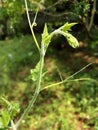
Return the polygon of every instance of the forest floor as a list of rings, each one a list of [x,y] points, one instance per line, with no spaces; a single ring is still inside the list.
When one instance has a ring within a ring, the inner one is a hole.
[[[39,96],[32,111],[28,114],[24,120],[21,125],[20,130],[77,130],[98,130],[98,56],[92,51],[88,49],[86,42],[80,41],[80,47],[76,49],[72,49],[61,44],[59,48],[54,46],[50,47],[45,58],[45,68],[48,72],[44,78],[42,84],[43,88],[48,85],[61,81],[67,78],[71,75],[77,72],[84,67],[90,63],[93,63],[75,76],[71,78],[72,81],[67,82],[60,85],[49,88],[42,91]],[[26,36],[19,40],[20,39],[9,40],[4,43],[2,41],[0,44],[1,53],[0,64],[2,73],[1,78],[2,82],[0,84],[2,94],[3,93],[8,96],[9,101],[13,102],[17,102],[22,106],[21,111],[18,115],[15,120],[17,120],[22,113],[24,109],[28,103],[34,91],[34,86],[31,80],[29,80],[30,70],[37,62],[38,56],[35,49],[31,47],[32,42],[32,38],[30,36]],[[74,80],[80,78],[90,78],[91,80],[76,81]],[[7,51],[3,51],[3,49],[6,50]]]

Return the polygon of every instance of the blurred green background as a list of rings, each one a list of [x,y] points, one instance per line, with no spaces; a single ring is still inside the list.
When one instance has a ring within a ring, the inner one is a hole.
[[[61,36],[55,36],[51,42],[49,49],[45,58],[45,68],[48,72],[44,78],[42,84],[42,88],[53,83],[58,82],[66,78],[79,70],[88,64],[94,62],[93,64],[72,78],[91,78],[91,80],[69,82],[64,84],[52,87],[41,92],[37,100],[33,109],[21,124],[20,130],[98,130],[98,1],[90,0],[48,0],[50,1],[42,0],[40,3],[40,0],[28,0],[29,11],[32,22],[37,8],[38,7],[40,8],[37,19],[37,25],[34,29],[37,38],[40,43],[41,38],[41,34],[43,30],[44,24],[47,23],[50,32],[56,29],[62,25],[67,22],[77,22],[78,24],[73,27],[71,33],[78,39],[80,46],[76,49],[71,48],[67,43],[66,39]],[[21,112],[16,116],[15,120],[19,120],[18,119],[31,98],[35,88],[30,78],[30,69],[34,68],[37,63],[39,56],[30,31],[27,19],[26,14],[25,8],[23,0],[0,0],[0,95],[6,96],[9,101],[13,103],[18,102],[21,107],[22,105]],[[4,109],[0,104],[0,110]]]

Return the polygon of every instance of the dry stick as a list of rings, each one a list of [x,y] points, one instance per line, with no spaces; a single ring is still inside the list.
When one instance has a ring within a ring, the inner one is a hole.
[[[53,7],[54,7],[62,2],[64,2],[64,0],[58,0],[58,1],[54,3],[54,4],[47,7],[47,9],[49,9]]]
[[[59,17],[66,16],[70,14],[71,15],[73,15],[73,12],[64,12],[59,14],[55,14],[44,11],[43,10],[43,14],[47,15],[48,16],[55,17]]]
[[[96,0],[94,0],[93,7],[91,15],[90,24],[89,22],[88,31],[90,32],[91,29],[93,24],[95,14],[96,10]]]

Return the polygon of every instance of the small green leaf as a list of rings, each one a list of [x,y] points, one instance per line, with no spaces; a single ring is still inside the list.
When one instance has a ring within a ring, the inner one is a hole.
[[[51,35],[49,35],[48,31],[47,24],[45,24],[44,29],[42,36],[42,43],[44,46],[44,47],[45,52],[51,40]]]
[[[43,38],[44,37],[48,35],[48,31],[47,24],[45,24],[43,32],[42,36],[43,34]]]
[[[76,25],[78,23],[67,23],[69,22],[65,23],[62,27],[59,28],[63,31],[66,32],[66,31],[70,31],[72,26]]]
[[[41,61],[39,61],[34,69],[31,69],[31,78],[33,81],[37,81],[39,72],[40,62]]]
[[[79,46],[79,44],[76,38],[72,35],[70,33],[58,30],[57,29],[57,33],[63,35],[67,40],[70,46],[73,46],[71,47],[75,48]]]
[[[18,113],[20,112],[20,108],[19,103],[16,103],[12,104],[12,109],[11,107],[10,114],[11,118],[15,117],[17,114]]]
[[[65,36],[70,46],[73,46],[71,47],[75,48],[79,47],[79,44],[77,40],[74,36],[69,33],[65,33],[67,34]]]
[[[8,111],[6,110],[4,110],[2,114],[3,124],[5,128],[9,123],[10,119],[10,115]]]
[[[2,117],[0,117],[0,129],[3,129],[3,120],[2,120]],[[1,116],[1,115],[0,115]]]
[[[12,118],[15,117],[17,113],[19,113],[20,110],[19,105],[18,103],[11,104],[6,98],[2,97],[0,99],[1,99],[3,106],[4,104],[7,110],[10,114],[11,119]]]
[[[6,110],[2,110],[0,114],[0,128],[4,128],[7,127],[10,121],[10,115],[8,111]]]

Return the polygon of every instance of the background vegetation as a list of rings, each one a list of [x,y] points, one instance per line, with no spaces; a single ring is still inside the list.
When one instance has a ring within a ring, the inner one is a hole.
[[[34,29],[39,42],[41,38],[39,34],[43,32],[44,23],[47,22],[50,32],[54,30],[62,25],[67,22],[77,22],[78,24],[73,27],[72,30],[73,35],[78,39],[80,44],[79,48],[75,49],[72,48],[67,45],[67,42],[64,37],[60,36],[55,36],[52,41],[45,59],[45,68],[48,72],[43,81],[42,86],[44,87],[48,84],[60,81],[67,78],[67,77],[76,72],[89,63],[93,62],[95,63],[84,70],[80,73],[73,77],[73,79],[78,78],[90,78],[90,80],[69,82],[45,90],[41,92],[35,105],[33,110],[29,114],[22,123],[20,130],[84,130],[98,130],[98,1],[94,0],[51,0],[47,1],[43,0],[40,3],[40,0],[29,0],[29,12],[31,17],[31,21],[33,21],[34,15],[38,6],[40,9],[37,19],[37,25]],[[25,8],[23,0],[1,0],[0,3],[0,95],[6,97],[12,104],[16,103],[20,106],[21,110],[15,117],[15,121],[17,120],[30,99],[34,91],[34,85],[30,79],[30,69],[34,68],[34,67],[39,59],[35,45],[33,41],[26,16]],[[5,117],[4,116],[6,106],[1,101],[0,110],[0,117]],[[6,122],[2,129],[5,130]],[[2,127],[0,123],[0,130]]]

